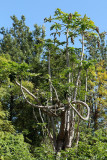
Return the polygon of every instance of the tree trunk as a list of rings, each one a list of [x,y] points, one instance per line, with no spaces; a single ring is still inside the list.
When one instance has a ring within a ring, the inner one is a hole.
[[[86,90],[85,97],[85,104],[87,100],[87,94],[86,96],[87,92],[87,69],[86,71],[86,75],[85,88],[85,92]]]
[[[66,112],[66,136],[65,140],[66,138],[65,148],[70,148],[72,144],[72,141],[74,137],[74,123],[75,125],[74,116],[74,110],[72,110],[68,107],[67,111]],[[68,49],[68,37],[69,29],[67,28],[66,42],[66,46],[67,52],[66,51],[67,62],[67,66],[69,69],[70,65],[70,59]],[[69,85],[68,91],[69,95],[68,93],[68,103],[72,102],[71,101],[71,88]],[[71,72],[69,72],[68,75],[68,82],[70,85],[71,81]]]
[[[13,109],[14,105],[13,102],[14,104],[13,100],[14,98],[12,90],[11,92],[10,95],[11,93],[10,98],[10,115],[9,120],[12,121],[13,115]],[[10,87],[11,89],[11,84]]]
[[[65,127],[66,123],[65,120],[65,116],[66,112],[64,111],[65,112],[61,112],[61,123],[59,133],[57,137],[56,144],[56,152],[60,152],[59,151],[64,149],[65,147]]]

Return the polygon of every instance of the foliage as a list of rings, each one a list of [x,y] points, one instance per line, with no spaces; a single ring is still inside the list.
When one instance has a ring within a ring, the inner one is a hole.
[[[50,28],[53,38],[49,39],[45,39],[45,30],[44,26],[34,25],[34,31],[30,31],[29,27],[25,23],[25,18],[23,15],[19,21],[16,16],[11,16],[12,22],[13,20],[12,28],[6,30],[3,26],[0,30],[2,37],[0,41],[0,95],[1,105],[4,110],[0,109],[0,153],[1,159],[45,159],[55,159],[55,154],[52,149],[52,144],[48,143],[50,137],[46,138],[48,133],[45,127],[49,127],[48,128],[52,134],[52,119],[40,109],[35,108],[26,103],[26,101],[21,92],[19,87],[15,85],[16,78],[25,87],[36,96],[40,104],[44,106],[52,103],[52,105],[58,104],[59,106],[58,99],[59,99],[60,104],[68,105],[68,97],[74,98],[75,89],[78,90],[76,97],[78,100],[85,101],[90,107],[90,118],[88,122],[81,122],[75,113],[75,123],[74,127],[76,132],[75,135],[74,133],[75,138],[73,142],[72,148],[61,151],[57,158],[64,160],[81,159],[88,159],[92,160],[97,159],[107,159],[107,140],[105,128],[107,121],[107,115],[106,111],[107,101],[107,47],[105,44],[105,32],[99,34],[99,29],[95,25],[93,21],[85,15],[82,17],[78,12],[70,13],[64,13],[61,9],[57,8],[53,17],[45,18],[45,22],[49,22],[52,24]],[[54,120],[54,124],[56,132],[55,135],[57,136],[60,129],[60,118],[55,117]],[[29,101],[37,105],[32,96],[25,93],[26,96]],[[75,41],[80,38],[81,48],[75,48]],[[80,107],[80,111],[82,115],[86,115],[86,109]],[[79,143],[76,143],[76,133],[79,132],[80,132]],[[68,41],[64,40],[65,36],[67,37],[67,33],[68,29]],[[51,95],[50,84],[52,83],[53,86]],[[67,61],[67,53],[69,53],[69,61]],[[70,80],[68,83],[68,75],[70,75]],[[58,97],[55,95],[57,91]],[[50,102],[51,96],[52,98],[52,102]],[[48,67],[50,62],[50,68]],[[48,82],[50,78],[51,82]],[[31,156],[30,150],[32,154]]]
[[[8,116],[8,114],[1,109],[0,112],[0,159],[3,160],[10,160],[15,159],[19,160],[20,159],[24,160],[25,159],[29,159],[27,160],[31,159],[33,160],[33,159],[29,151],[30,147],[29,144],[28,144],[24,142],[24,138],[22,134],[15,133],[17,132],[15,130],[11,123],[7,120]]]
[[[81,138],[78,147],[76,147],[68,149],[65,151],[62,150],[60,154],[57,155],[56,159],[61,160],[84,160],[82,159],[91,160],[105,160],[107,157],[107,134],[106,130],[101,129],[96,131],[93,135],[90,129],[87,129],[87,135],[82,132],[81,133]],[[34,153],[36,159],[40,160],[44,159],[54,160],[55,158],[55,154],[49,146],[51,147],[52,146],[48,143],[42,143],[40,147],[36,147]]]
[[[22,134],[21,135],[8,133],[9,132],[5,133],[7,132],[0,132],[0,158],[3,160],[15,160],[13,159],[20,160],[18,159],[25,160],[29,160],[29,159],[33,160],[34,158],[33,159],[29,151],[29,146],[28,144],[24,142],[24,138]]]
[[[97,130],[94,134],[95,135],[90,134],[90,131],[88,134],[88,131],[86,137],[83,132],[81,133],[82,135],[81,137],[84,139],[81,139],[79,143],[78,147],[79,148],[75,147],[64,152],[65,151],[62,151],[62,155],[61,159],[66,160],[66,159],[69,160],[81,160],[85,159],[90,160],[88,159],[93,160],[102,160],[107,158],[107,149],[106,151],[107,145],[107,139],[106,132],[107,134],[106,130],[99,129],[101,130]]]
[[[52,147],[47,138],[45,138],[44,142],[42,142],[40,147],[36,147],[34,150],[34,155],[35,159],[42,160],[55,160],[55,151],[54,153]]]

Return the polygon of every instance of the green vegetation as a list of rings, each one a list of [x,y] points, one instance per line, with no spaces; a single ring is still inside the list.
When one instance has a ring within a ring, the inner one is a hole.
[[[105,36],[107,32],[100,33],[99,29],[90,18],[85,15],[82,18],[77,12],[69,14],[57,9],[53,17],[45,18],[44,21],[50,23],[51,39],[46,39],[44,26],[34,25],[34,31],[30,31],[29,27],[25,23],[25,18],[23,15],[19,21],[16,16],[11,16],[13,23],[12,28],[6,30],[3,26],[0,30],[1,37],[0,44],[0,159],[3,160],[46,160],[53,160],[57,159],[66,160],[103,160],[107,159],[107,127],[106,129],[107,121],[107,47],[105,43],[106,39]],[[78,45],[76,46],[75,41]]]

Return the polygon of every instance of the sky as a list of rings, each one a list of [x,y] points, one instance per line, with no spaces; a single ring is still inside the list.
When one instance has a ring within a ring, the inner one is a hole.
[[[67,13],[73,13],[76,11],[83,16],[85,14],[89,17],[95,22],[95,25],[99,27],[100,31],[100,32],[107,31],[107,0],[0,0],[0,27],[9,28],[12,26],[12,21],[10,17],[14,15],[19,19],[21,18],[21,15],[24,15],[26,19],[26,24],[30,29],[31,30],[35,29],[33,28],[34,24],[43,25],[45,16],[46,17],[48,17],[51,15],[53,16],[56,9],[59,8],[63,11]],[[49,28],[48,24],[45,24],[46,30],[46,34],[49,34]]]

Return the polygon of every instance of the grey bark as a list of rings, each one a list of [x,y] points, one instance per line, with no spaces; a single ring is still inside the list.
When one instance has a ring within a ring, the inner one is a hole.
[[[85,104],[87,100],[87,94],[86,96],[87,90],[87,69],[86,71],[86,75],[85,88],[85,92],[86,90],[85,97]]]

